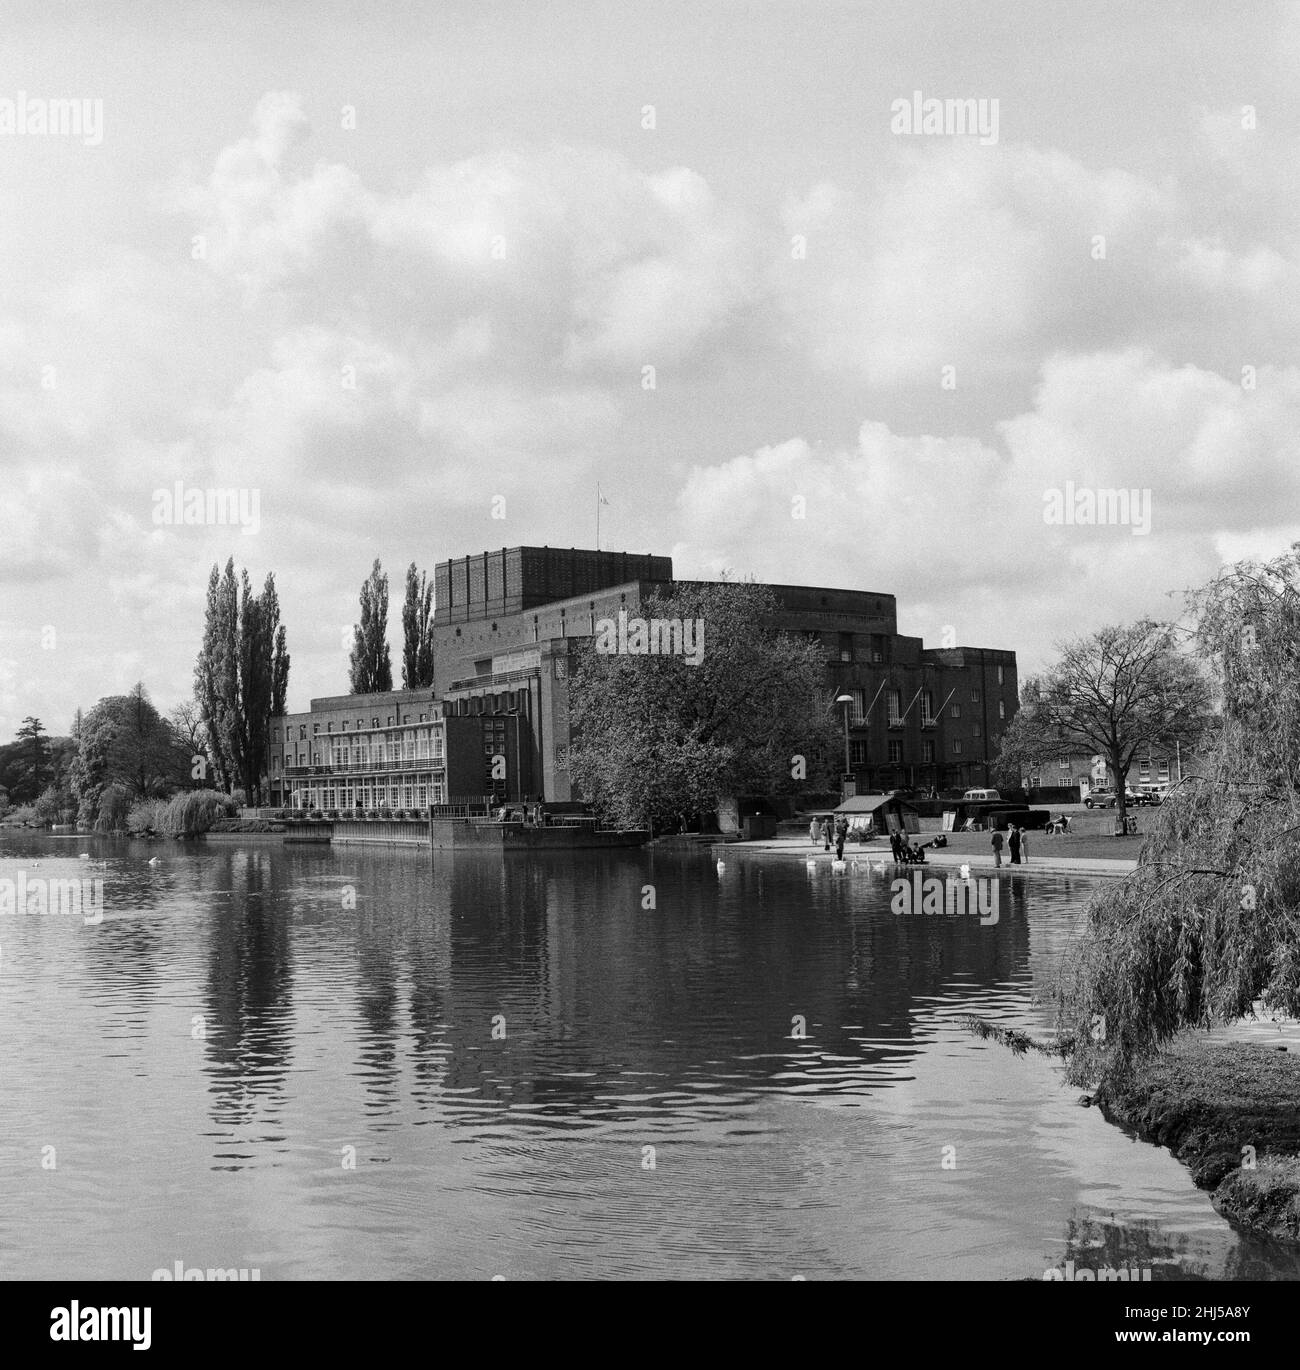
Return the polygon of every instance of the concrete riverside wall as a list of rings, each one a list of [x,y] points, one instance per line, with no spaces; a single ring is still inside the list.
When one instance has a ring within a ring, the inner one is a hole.
[[[517,823],[501,823],[489,820],[433,819],[430,826],[433,850],[551,851],[641,846],[649,839],[649,832],[596,831],[586,826],[536,826]]]
[[[406,820],[380,820],[335,820],[332,824],[332,842],[336,845],[365,844],[430,847],[429,823],[426,819]]]

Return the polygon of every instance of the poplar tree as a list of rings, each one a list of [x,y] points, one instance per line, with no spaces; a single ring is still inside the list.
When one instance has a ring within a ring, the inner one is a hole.
[[[230,763],[216,722],[219,714],[217,672],[221,585],[219,567],[214,563],[209,576],[203,638],[195,669],[195,699],[205,732],[208,756],[214,770],[217,787],[227,792],[232,788]]]
[[[267,576],[261,595],[254,595],[246,569],[236,580],[232,558],[221,575],[215,565],[210,575],[203,642],[195,668],[195,694],[218,787],[228,792],[241,785],[250,804],[260,804],[267,763],[270,718],[284,714],[290,662],[273,574]]]
[[[422,571],[418,576],[414,561],[408,568],[406,576],[405,598],[402,616],[404,635],[403,668],[403,689],[423,688],[432,684],[434,672],[433,637],[433,585]]]
[[[371,572],[360,590],[360,619],[354,630],[354,638],[350,659],[350,692],[356,694],[390,691],[392,687],[391,659],[386,638],[388,610],[388,577],[382,572],[380,560],[376,557]]]

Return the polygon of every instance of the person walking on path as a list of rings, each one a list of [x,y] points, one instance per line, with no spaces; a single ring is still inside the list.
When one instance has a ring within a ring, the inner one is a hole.
[[[831,847],[833,832],[833,820],[829,814],[823,819],[821,831],[824,844],[824,850],[829,851]]]
[[[1023,828],[1019,828],[1018,833],[1020,840],[1020,846],[1021,860],[1023,864],[1027,864],[1028,860],[1028,847],[1027,843],[1028,831]]]
[[[1021,841],[1020,830],[1013,826],[1010,831],[1008,843],[1010,854],[1010,864],[1021,864]]]
[[[842,860],[848,831],[848,820],[844,815],[840,815],[835,824],[835,855],[837,860]]]
[[[995,830],[992,835],[991,840],[995,863],[995,867],[1000,867],[1002,863],[1003,837],[1001,832]]]
[[[819,841],[820,829],[820,824],[818,819],[814,816],[810,822],[809,829],[809,834],[812,845],[816,847]]]

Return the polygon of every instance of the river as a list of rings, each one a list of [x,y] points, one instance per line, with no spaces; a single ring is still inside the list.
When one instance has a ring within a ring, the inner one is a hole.
[[[959,1022],[966,1013],[1038,1032],[1049,1027],[1051,970],[1076,928],[1089,881],[1043,875],[1002,877],[998,921],[891,914],[888,880],[865,865],[842,874],[730,855],[722,872],[707,857],[631,851],[545,858],[240,843],[160,843],[0,833],[0,879],[103,879],[103,920],[27,913],[0,917],[1,1278],[141,1278],[175,1266],[257,1271],[260,1280],[371,1278],[1036,1279],[1064,1267],[1126,1267],[1163,1279],[1300,1276],[1298,1259],[1229,1229],[1169,1153],[1130,1138],[1078,1101],[1053,1062],[976,1039]]]

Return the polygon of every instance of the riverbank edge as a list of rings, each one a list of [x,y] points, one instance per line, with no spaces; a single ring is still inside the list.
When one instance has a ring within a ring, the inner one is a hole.
[[[846,848],[845,858],[847,869],[882,866],[897,873],[919,869],[958,870],[965,866],[974,872],[1011,876],[1039,874],[1124,878],[1136,870],[1137,862],[1132,860],[1106,860],[1098,858],[1035,858],[1024,864],[1013,865],[1005,861],[997,867],[991,856],[952,853],[931,849],[926,852],[927,861],[920,866],[896,863],[886,845],[875,846],[851,846]],[[738,842],[718,842],[709,846],[710,855],[725,862],[733,856],[767,860],[780,859],[805,865],[809,862],[831,866],[834,853],[810,848],[806,838],[778,838]]]
[[[1096,1101],[1106,1119],[1148,1142],[1167,1147],[1188,1169],[1196,1186],[1210,1192],[1215,1211],[1235,1226],[1291,1245],[1300,1245],[1300,1055],[1265,1044],[1209,1041],[1201,1034],[1187,1034],[1135,1069],[1128,1081],[1098,1091]]]

